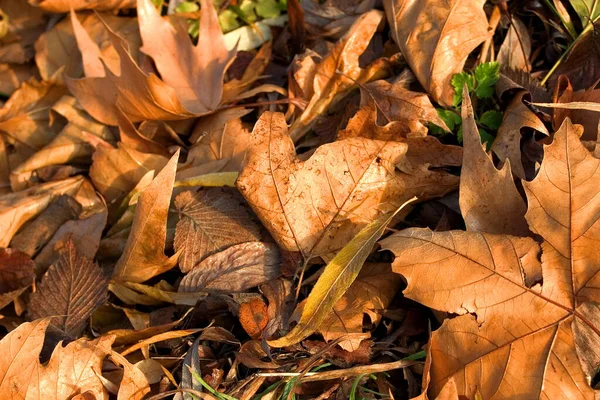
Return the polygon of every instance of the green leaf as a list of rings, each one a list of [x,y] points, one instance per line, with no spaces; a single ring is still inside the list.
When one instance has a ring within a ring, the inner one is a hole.
[[[570,0],[571,4],[581,19],[582,25],[584,28],[591,23],[595,22],[600,16],[600,1],[596,0]]]
[[[218,20],[221,28],[224,33],[234,30],[240,26],[238,19],[238,15],[233,11],[229,9],[226,9],[218,15]]]
[[[416,198],[407,201],[394,212],[383,216],[366,226],[337,254],[325,268],[312,290],[307,299],[298,324],[286,335],[278,339],[266,341],[271,347],[284,347],[298,343],[317,330],[332,310],[337,301],[342,297],[357,277],[365,261],[372,250],[374,245],[383,233],[385,228],[389,224],[396,213]]]
[[[276,0],[257,0],[255,8],[256,14],[260,17],[265,19],[278,17],[281,13],[281,10]]]
[[[199,11],[199,6],[196,2],[192,1],[186,1],[179,3],[176,7],[176,12],[185,13],[194,12]]]
[[[243,14],[243,18],[242,19],[249,22],[254,22],[257,20],[257,16],[255,12],[255,2],[250,0],[244,0],[240,3],[239,8],[239,13]]]
[[[477,66],[474,72],[475,78],[477,82],[477,86],[475,92],[478,98],[488,98],[492,96],[494,92],[494,86],[499,79],[499,63],[495,62],[487,62],[489,63],[484,63]]]
[[[490,110],[483,113],[480,118],[478,122],[488,128],[495,131],[499,129],[503,119],[503,113],[494,110]]]
[[[451,110],[439,109],[435,109],[438,115],[444,122],[451,132],[454,132],[456,127],[461,124],[461,117],[455,112]],[[435,124],[431,123],[429,127],[430,132],[435,135],[443,135],[447,133],[445,129]]]
[[[455,74],[452,79],[451,83],[454,89],[453,106],[456,107],[461,103],[462,99],[463,87],[466,82],[469,89],[469,92],[473,91],[475,86],[475,78],[470,74],[466,72],[460,72],[462,73]]]
[[[494,140],[495,139],[493,135],[489,134],[486,130],[482,129],[479,129],[479,133],[481,138],[481,142],[486,145],[486,151],[490,151],[492,145]]]

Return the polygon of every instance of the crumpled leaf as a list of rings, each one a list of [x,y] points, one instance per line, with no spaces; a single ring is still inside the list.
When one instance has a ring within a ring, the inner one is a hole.
[[[0,396],[5,398],[50,399],[62,399],[71,398],[77,394],[87,392],[95,398],[104,398],[106,394],[102,382],[96,374],[102,370],[102,362],[106,355],[111,352],[112,337],[100,338],[94,341],[80,339],[70,343],[65,347],[59,344],[55,349],[47,365],[43,366],[39,361],[39,354],[43,345],[45,332],[51,319],[42,319],[27,323],[24,323],[4,337],[0,343],[0,350],[3,355],[0,361]]]
[[[593,183],[600,177],[600,162],[582,146],[574,126],[567,119],[554,137],[553,143],[545,148],[545,157],[538,175],[534,181],[524,183],[529,205],[526,218],[532,231],[543,237],[541,263],[539,259],[540,246],[532,239],[472,232],[432,232],[427,229],[408,229],[395,234],[381,242],[383,248],[391,250],[397,255],[392,268],[406,278],[408,285],[405,295],[432,308],[460,315],[444,322],[441,328],[434,332],[430,343],[432,356],[430,395],[434,398],[448,380],[454,379],[459,395],[474,398],[479,390],[482,399],[500,394],[504,398],[593,398],[596,392],[588,385],[591,378],[581,364],[588,356],[578,353],[582,329],[598,338],[598,321],[583,317],[599,301],[600,265],[596,239],[600,225],[598,218],[600,199],[598,186]]]
[[[314,76],[310,85],[312,95],[309,103],[299,118],[294,121],[290,130],[291,137],[295,141],[304,136],[311,128],[317,117],[325,113],[328,108],[348,92],[359,84],[384,77],[387,73],[386,61],[382,59],[374,61],[365,68],[360,68],[359,58],[364,53],[382,21],[383,17],[382,13],[376,10],[372,10],[359,17],[346,34],[336,44],[333,48],[314,68]]]
[[[297,343],[322,327],[323,323],[330,317],[335,306],[348,290],[359,274],[365,261],[371,252],[375,244],[398,211],[415,198],[406,202],[395,210],[372,222],[360,231],[327,265],[314,286],[305,302],[300,319],[291,331],[281,338],[268,341],[269,345],[273,347],[284,347]]]
[[[497,170],[491,158],[482,147],[480,135],[476,124],[472,105],[468,90],[463,90],[462,111],[462,123],[464,151],[460,185],[459,200],[460,207],[467,230],[499,234],[509,234],[517,236],[527,236],[529,230],[524,217],[527,209],[523,199],[517,190],[512,176],[510,162],[506,162],[501,170]]]
[[[127,8],[134,8],[135,6],[136,0],[28,0],[31,4],[41,8],[43,10],[55,13],[67,13],[72,9],[74,10],[91,9],[98,11],[109,11]]]
[[[407,144],[358,138],[342,140],[319,147],[307,161],[301,161],[296,158],[293,142],[287,134],[287,125],[281,113],[264,112],[252,132],[253,146],[249,149],[246,165],[240,174],[236,185],[265,226],[284,250],[301,252],[306,257],[329,254],[340,249],[347,243],[365,226],[379,217],[393,211],[407,200],[415,196],[423,198],[444,194],[456,186],[457,178],[448,174],[416,167],[408,172],[401,172],[394,167],[406,157]]]
[[[51,182],[42,184],[21,192],[11,193],[0,196],[0,247],[7,247],[14,235],[23,224],[40,213],[57,197],[63,194],[73,195],[82,183],[84,178],[79,176],[59,181]]]
[[[450,82],[454,74],[461,72],[469,54],[490,36],[486,15],[483,9],[484,0],[385,0],[384,5],[394,40],[398,45],[412,70],[421,84],[433,98],[437,102],[444,106],[451,106],[454,92]]]
[[[526,179],[526,173],[521,160],[521,129],[525,127],[529,127],[547,135],[550,135],[546,127],[537,115],[528,107],[523,103],[524,99],[530,95],[525,91],[518,92],[506,108],[501,126],[498,130],[497,136],[492,145],[491,150],[498,156],[501,161],[510,160],[512,171],[516,176],[522,179]]]
[[[225,45],[216,12],[210,0],[201,0],[201,6],[200,29],[198,43],[195,47],[192,43],[185,27],[178,23],[171,24],[168,20],[161,17],[151,0],[138,0],[137,8],[139,21],[140,31],[144,44],[141,51],[153,58],[163,81],[174,89],[183,106],[188,110],[196,114],[203,114],[215,109],[220,105],[223,92],[223,82],[225,71],[235,56],[235,49],[228,51]]]
[[[0,63],[7,63],[24,64],[31,60],[34,54],[33,48],[33,44],[46,27],[46,20],[42,11],[28,4],[26,0],[2,0],[0,3],[0,9],[4,15],[2,19],[4,23],[8,23],[7,31],[0,40]]]
[[[509,68],[513,70],[523,70],[527,72],[531,71],[531,66],[529,59],[531,52],[531,38],[527,29],[523,22],[515,17],[511,17],[510,25],[504,41],[499,49],[496,61],[504,68]]]
[[[138,283],[143,282],[172,268],[176,265],[179,253],[169,257],[164,255],[165,244],[167,231],[166,226],[168,213],[179,154],[179,149],[163,169],[142,193],[139,198],[135,211],[133,224],[122,255],[115,266],[113,277],[118,280]]]
[[[317,2],[310,0],[300,0],[300,5],[304,12],[306,27],[309,33],[318,36],[330,36],[334,38],[338,38],[346,32],[356,20],[363,14],[373,9],[376,2],[375,0],[344,0],[340,1],[334,0],[329,0]]]
[[[178,291],[186,293],[199,292],[203,291],[228,293],[243,292],[280,276],[280,255],[277,246],[271,243],[251,242],[232,246],[205,259],[197,265],[182,279]]]
[[[205,257],[237,244],[256,241],[260,239],[260,227],[253,219],[249,212],[243,205],[243,199],[236,193],[219,188],[196,192],[186,191],[179,194],[175,200],[175,204],[181,216],[176,229],[174,247],[177,252],[181,251],[179,266],[183,272],[188,272],[197,266]]]
[[[553,125],[556,130],[561,126],[566,118],[570,119],[572,123],[584,126],[584,132],[582,136],[582,140],[596,140],[598,133],[598,125],[600,121],[600,113],[589,110],[581,109],[573,109],[553,108]],[[575,91],[567,77],[560,77],[554,95],[554,103],[586,102],[600,104],[600,89],[591,88],[584,90]]]
[[[108,280],[98,265],[86,257],[79,254],[73,242],[68,240],[57,261],[52,264],[31,297],[28,312],[30,319],[38,319],[48,317],[54,317],[51,321],[50,327],[58,333],[63,339],[73,339],[79,337],[85,328],[93,311],[108,299]]]
[[[363,333],[363,325],[364,314],[368,315],[372,325],[376,326],[381,319],[383,310],[387,307],[400,287],[402,281],[400,277],[392,272],[389,263],[366,263],[356,279],[344,294],[335,304],[332,310],[325,318],[318,330],[327,341],[342,339],[339,343],[340,347],[349,352],[357,350],[362,340],[370,338],[370,333]]]
[[[35,279],[35,264],[27,254],[17,250],[9,248],[0,248],[0,309],[11,303],[16,298],[25,290],[33,284]]]
[[[238,318],[242,327],[251,338],[259,338],[267,325],[269,320],[267,311],[267,307],[264,301],[259,297],[252,297],[251,299],[240,304],[238,312]]]

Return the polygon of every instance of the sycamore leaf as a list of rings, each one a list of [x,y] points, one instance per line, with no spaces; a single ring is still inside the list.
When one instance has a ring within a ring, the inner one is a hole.
[[[138,0],[137,8],[141,35],[144,43],[141,51],[153,58],[163,81],[174,89],[178,97],[185,108],[196,113],[205,113],[216,108],[220,105],[223,92],[224,72],[235,56],[236,50],[227,50],[213,4],[210,0],[201,0],[201,6],[200,29],[198,43],[195,47],[192,43],[185,27],[178,23],[173,24],[160,16],[151,0]]]
[[[330,315],[336,304],[344,295],[351,286],[359,274],[367,257],[372,252],[373,247],[395,215],[407,204],[416,199],[412,198],[392,212],[372,222],[361,230],[328,264],[310,293],[304,305],[300,319],[295,327],[283,337],[266,342],[273,347],[283,347],[296,344],[320,328]]]
[[[464,150],[459,199],[460,208],[468,230],[500,234],[508,234],[526,236],[529,230],[525,218],[526,206],[514,183],[509,162],[505,164],[501,170],[497,170],[492,160],[485,151],[481,144],[481,140],[474,116],[474,112],[468,90],[463,90],[462,111],[462,123]]]
[[[127,8],[131,8],[135,7],[135,0],[27,0],[32,4],[46,11],[56,13],[65,13],[73,10],[92,9],[98,11],[109,11]]]
[[[247,163],[235,184],[278,243],[284,250],[301,252],[306,257],[327,255],[340,249],[347,243],[364,227],[377,218],[395,210],[407,200],[415,196],[426,198],[446,193],[456,185],[457,178],[446,173],[430,171],[424,168],[403,172],[396,169],[395,165],[405,160],[408,144],[362,138],[351,138],[320,146],[306,162],[297,159],[293,143],[287,133],[287,125],[281,113],[264,112],[252,132],[253,146],[248,150]]]
[[[179,194],[175,200],[175,204],[180,214],[180,219],[177,225],[174,246],[176,251],[181,251],[179,266],[183,272],[188,272],[194,268],[206,257],[234,245],[246,242],[256,241],[260,239],[260,228],[243,204],[243,199],[236,193],[222,189],[216,188],[196,192],[186,191]]]
[[[437,102],[445,106],[452,106],[454,93],[450,82],[454,74],[461,72],[469,54],[490,36],[486,15],[483,9],[484,0],[385,0],[384,5],[391,28],[393,37],[420,83]]]
[[[280,251],[274,243],[250,242],[232,246],[207,258],[194,267],[182,280],[179,287],[179,292],[189,293],[194,292],[218,292],[225,293],[244,292],[261,284],[280,277]]]
[[[14,193],[5,194],[0,196],[0,247],[7,247],[14,235],[23,224],[43,211],[54,199],[63,194],[73,195],[82,183],[84,178],[79,176],[60,181],[50,182],[39,185],[27,190]]]
[[[593,343],[600,339],[600,323],[593,312],[600,300],[600,254],[597,249],[599,231],[600,191],[595,183],[600,177],[600,160],[594,158],[582,145],[575,128],[568,119],[554,136],[554,142],[545,148],[545,156],[539,173],[534,181],[524,183],[529,205],[526,218],[531,230],[545,240],[540,247],[533,239],[473,232],[432,232],[426,229],[410,229],[399,232],[382,241],[382,246],[395,254],[394,271],[403,275],[408,285],[405,295],[432,308],[459,315],[446,321],[433,335],[430,343],[432,357],[430,395],[435,398],[447,381],[454,379],[459,395],[473,398],[479,395],[483,398],[593,398],[597,394],[589,385],[598,366],[588,364],[595,358],[581,352],[586,343]]]
[[[61,337],[67,339],[77,338],[85,328],[93,311],[107,300],[108,288],[108,280],[98,265],[87,258],[78,253],[73,242],[69,240],[56,262],[52,264],[38,286],[36,291],[32,294],[28,312],[31,319],[38,319],[46,317],[54,317],[50,326],[59,332]]]
[[[311,128],[317,116],[324,114],[330,105],[337,101],[347,92],[358,84],[381,78],[387,75],[386,61],[381,59],[373,62],[365,68],[360,67],[359,59],[366,50],[373,36],[382,22],[383,16],[381,12],[376,10],[371,10],[358,18],[347,33],[340,39],[329,53],[314,67],[314,71],[308,75],[312,78],[312,82],[307,82],[312,94],[309,104],[297,120],[292,125],[290,134],[294,141],[304,136]]]
[[[401,285],[401,278],[392,272],[389,263],[372,264],[366,263],[356,279],[334,306],[330,313],[325,317],[318,330],[323,336],[326,341],[341,339],[338,345],[347,351],[354,351],[358,349],[363,339],[370,337],[370,333],[363,333],[364,326],[363,322],[365,313],[369,316],[370,321],[373,326],[377,325],[381,319],[383,311],[393,299]]]
[[[170,258],[164,255],[167,218],[179,155],[179,149],[164,168],[141,194],[136,207],[131,232],[127,240],[123,254],[115,265],[114,278],[121,281],[143,282],[174,267],[179,256],[178,252]]]
[[[44,335],[51,319],[42,319],[28,323],[24,323],[4,337],[0,343],[0,351],[3,355],[0,362],[0,397],[10,399],[16,398],[29,399],[64,399],[71,398],[79,393],[88,392],[95,398],[102,398],[106,395],[102,381],[97,375],[102,369],[103,359],[110,353],[113,337],[100,338],[94,341],[89,341],[82,339],[70,343],[64,348],[60,343],[55,349],[47,365],[41,365],[39,361],[39,355],[44,342]]]
[[[507,107],[503,119],[491,149],[502,161],[509,160],[513,173],[518,177],[522,179],[526,178],[525,170],[521,158],[521,129],[525,127],[529,127],[547,135],[550,135],[546,127],[537,115],[528,107],[524,103],[524,97],[528,96],[527,91],[519,91]]]

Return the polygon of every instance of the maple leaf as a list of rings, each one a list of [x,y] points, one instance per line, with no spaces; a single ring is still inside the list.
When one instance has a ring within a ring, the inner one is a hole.
[[[545,156],[539,173],[534,181],[524,183],[529,205],[526,217],[531,230],[545,239],[541,246],[532,239],[472,232],[432,232],[426,229],[407,229],[385,239],[380,243],[395,254],[394,271],[403,275],[409,283],[405,295],[432,308],[461,315],[448,320],[433,335],[430,343],[432,356],[430,394],[435,397],[447,381],[454,380],[459,394],[472,398],[479,394],[484,398],[594,398],[595,392],[589,385],[600,361],[590,344],[600,339],[600,322],[597,315],[600,283],[600,254],[597,250],[600,203],[599,188],[593,182],[600,178],[600,160],[594,158],[582,145],[574,127],[567,119],[555,135],[553,143],[545,148]],[[542,248],[541,262],[537,257]]]
[[[469,53],[490,36],[486,15],[483,9],[484,0],[384,0],[384,6],[392,31],[392,36],[400,48],[413,72],[421,84],[433,98],[437,102],[445,106],[452,105],[453,90],[450,81],[454,74],[461,72]]]
[[[247,162],[236,183],[237,187],[281,247],[289,251],[300,251],[307,258],[326,255],[340,249],[354,237],[361,229],[380,216],[394,211],[411,197],[418,196],[425,198],[443,194],[455,187],[457,178],[448,174],[421,169],[407,173],[397,170],[395,166],[404,159],[407,149],[406,143],[389,142],[360,138],[351,138],[320,146],[306,162],[297,159],[293,143],[287,133],[287,125],[281,113],[264,112],[252,131],[253,146],[248,151]]]
[[[188,272],[199,264],[207,256],[237,244],[260,240],[260,228],[253,220],[247,209],[243,207],[243,198],[235,193],[217,188],[198,192],[187,191],[178,195],[175,200],[175,204],[180,214],[180,219],[177,225],[174,246],[176,251],[182,250],[179,264],[182,272]]]
[[[52,320],[51,327],[57,330],[62,338],[77,338],[84,329],[92,312],[107,300],[108,286],[108,280],[98,265],[85,257],[79,255],[72,241],[68,241],[56,262],[51,266],[39,285],[36,292],[32,294],[29,306],[29,315],[31,319],[38,319],[46,317],[57,317]]]

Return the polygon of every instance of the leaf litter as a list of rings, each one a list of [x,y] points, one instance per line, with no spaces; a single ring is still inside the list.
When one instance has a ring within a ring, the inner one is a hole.
[[[598,216],[600,145],[599,46],[600,6],[593,1],[561,0],[542,2],[407,0],[364,1],[268,0],[219,1],[201,0],[0,0],[0,350],[0,398],[51,399],[467,399],[598,398],[600,359]]]

